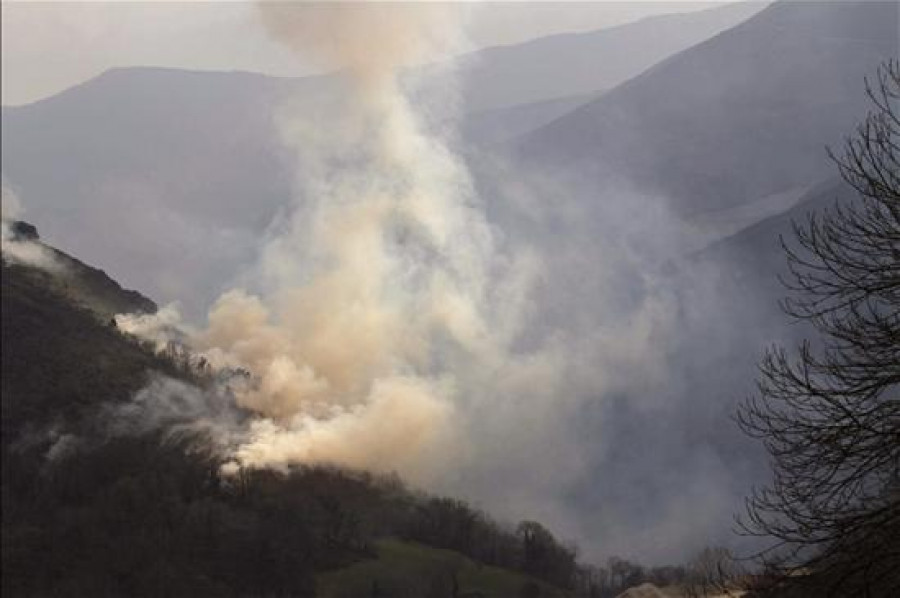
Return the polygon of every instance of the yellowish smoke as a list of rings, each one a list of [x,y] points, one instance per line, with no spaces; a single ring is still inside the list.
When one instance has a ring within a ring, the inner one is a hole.
[[[239,464],[281,465],[293,462],[331,462],[357,467],[397,470],[420,481],[428,477],[443,454],[461,455],[455,399],[459,368],[491,366],[504,358],[497,325],[487,326],[497,270],[494,243],[464,166],[439,138],[426,132],[400,81],[404,67],[444,55],[458,40],[460,8],[451,4],[318,4],[269,3],[260,5],[262,17],[272,35],[302,55],[312,55],[349,77],[347,96],[332,119],[312,123],[307,114],[285,114],[283,127],[302,158],[300,187],[304,195],[284,233],[265,249],[262,267],[272,291],[258,297],[239,289],[224,294],[210,312],[207,329],[197,334],[194,343],[218,363],[247,368],[255,378],[238,392],[238,402],[261,416],[234,455]]]

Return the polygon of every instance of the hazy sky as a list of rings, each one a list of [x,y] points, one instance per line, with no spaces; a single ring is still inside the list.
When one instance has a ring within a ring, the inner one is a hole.
[[[23,104],[45,97],[97,75],[111,67],[141,65],[220,70],[245,70],[281,75],[297,75],[310,72],[315,67],[302,64],[265,36],[252,3],[239,1],[197,2],[54,2],[24,1],[2,2],[2,104],[9,105]],[[502,2],[472,3],[471,42],[476,47],[513,43],[553,33],[597,29],[632,21],[650,15],[703,9],[722,2],[686,2],[682,0],[605,0],[582,2]]]

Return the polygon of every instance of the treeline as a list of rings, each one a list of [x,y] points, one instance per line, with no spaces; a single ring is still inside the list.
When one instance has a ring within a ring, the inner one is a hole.
[[[562,589],[574,589],[577,578],[578,568],[575,549],[563,545],[547,530],[537,522],[525,521],[514,527],[503,526],[482,512],[473,508],[463,501],[446,498],[420,498],[401,523],[397,531],[401,537],[439,548],[455,550],[479,562],[522,572]]]
[[[394,537],[458,551],[478,561],[520,571],[561,588],[574,588],[576,565],[573,551],[561,546],[546,529],[530,521],[510,530],[459,501],[431,497],[410,491],[396,478],[324,467],[295,467],[285,472],[243,469],[232,475],[221,475],[222,460],[206,452],[197,440],[152,436],[115,438],[93,448],[48,461],[44,450],[25,451],[3,444],[3,533],[2,580],[4,596],[313,596],[314,574],[376,556],[372,546],[377,538]]]
[[[206,451],[201,440],[153,435],[114,438],[91,449],[48,461],[44,451],[21,451],[4,445],[2,590],[8,596],[314,596],[316,574],[375,557],[375,540],[391,537],[456,551],[480,563],[518,571],[579,597],[609,598],[646,581],[661,586],[690,584],[693,566],[648,568],[614,556],[603,566],[578,565],[575,548],[563,545],[541,524],[531,521],[506,526],[460,500],[430,496],[410,490],[397,478],[322,466],[297,466],[284,471],[242,469],[231,475],[221,475],[222,460]],[[522,596],[541,596],[537,584],[523,586]],[[450,588],[445,598],[456,598]]]
[[[292,508],[285,496],[266,496],[226,485],[218,474],[216,461],[186,443],[147,437],[114,439],[85,453],[76,453],[57,462],[42,462],[41,454],[21,452],[4,446],[2,583],[4,596],[312,596],[316,559],[338,553],[318,551],[314,512]]]

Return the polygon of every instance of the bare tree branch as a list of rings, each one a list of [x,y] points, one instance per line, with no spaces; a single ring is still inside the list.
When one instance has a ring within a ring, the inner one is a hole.
[[[820,335],[815,344],[805,341],[791,354],[779,346],[768,350],[759,367],[758,392],[741,404],[736,419],[746,433],[762,440],[773,460],[773,482],[750,496],[742,528],[745,533],[775,538],[775,544],[761,555],[774,575],[768,589],[772,595],[795,595],[799,586],[815,596],[900,596],[900,335],[900,63],[891,60],[880,68],[875,81],[865,83],[874,108],[839,153],[829,152],[843,178],[857,193],[857,197],[793,225],[797,248],[782,240],[788,258],[789,274],[784,282],[791,295],[781,304],[786,313],[813,326]]]

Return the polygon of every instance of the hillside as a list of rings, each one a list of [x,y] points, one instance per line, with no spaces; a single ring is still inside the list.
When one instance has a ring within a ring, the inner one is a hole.
[[[2,265],[2,488],[3,594],[10,596],[328,596],[369,595],[373,583],[417,595],[423,589],[448,598],[455,587],[501,598],[533,586],[546,596],[567,595],[560,587],[574,584],[576,560],[546,531],[538,550],[515,531],[460,501],[413,492],[394,476],[378,476],[320,466],[297,466],[286,471],[240,470],[234,474],[221,473],[225,458],[204,431],[170,428],[151,419],[127,420],[136,393],[144,388],[142,407],[153,410],[154,390],[165,384],[178,402],[198,393],[234,413],[237,426],[244,416],[202,371],[137,341],[110,325],[105,311],[111,304],[147,308],[147,299],[123,289],[99,271],[55,251],[65,261],[66,281],[59,280],[60,270],[40,269],[4,258]],[[37,242],[33,229],[21,223],[14,228],[29,235],[13,242]]]
[[[324,598],[334,598],[350,596],[368,597],[377,592],[384,596],[476,596],[504,598],[520,596],[529,590],[534,595],[550,598],[572,595],[520,573],[478,563],[454,551],[432,548],[418,543],[387,539],[376,543],[377,558],[364,560],[345,568],[321,574],[317,579],[318,595]]]
[[[749,293],[759,294],[769,297],[772,307],[785,291],[777,276],[787,274],[787,263],[781,240],[791,245],[793,238],[793,223],[804,224],[811,213],[822,213],[833,208],[838,203],[851,201],[857,194],[845,184],[836,179],[827,179],[804,194],[795,205],[785,212],[769,217],[713,244],[699,252],[695,257],[700,261],[730,264],[728,281],[734,285],[736,296]]]
[[[668,198],[679,214],[692,215],[744,205],[775,194],[811,185],[831,176],[832,168],[824,152],[825,145],[837,143],[852,130],[867,108],[862,77],[873,74],[881,61],[898,55],[898,3],[855,1],[837,2],[776,2],[746,21],[667,60],[612,91],[518,140],[515,152],[530,165],[572,172],[582,184],[596,192],[610,174],[628,181],[645,193]]]
[[[35,253],[43,263],[41,268],[31,268],[19,270],[19,276],[40,279],[39,284],[45,285],[74,303],[96,314],[102,320],[108,321],[118,313],[138,313],[151,314],[157,312],[157,306],[153,301],[136,291],[124,289],[103,271],[92,267],[69,255],[41,241],[36,227],[23,221],[12,221],[4,224],[10,232],[4,234],[4,251],[9,250],[14,254],[20,249]]]
[[[54,420],[79,420],[85,407],[130,396],[144,385],[146,372],[150,369],[172,371],[172,367],[123,337],[98,319],[94,313],[73,303],[44,281],[44,275],[35,273],[25,266],[3,264],[2,272],[2,393],[4,446],[13,443],[30,427],[50,425]]]
[[[124,338],[108,323],[116,313],[139,312],[151,313],[157,309],[153,302],[135,291],[126,290],[100,270],[91,267],[39,241],[36,229],[25,223],[17,222],[12,225],[19,232],[17,240],[4,240],[4,251],[10,248],[10,244],[32,244],[46,251],[53,258],[53,270],[38,268],[4,259],[2,265],[2,366],[3,428],[5,442],[12,442],[27,427],[47,423],[50,418],[77,418],[82,407],[131,395],[143,385],[146,371],[155,368],[172,373],[171,365]]]
[[[506,142],[546,124],[567,113],[597,96],[600,92],[570,96],[499,108],[476,111],[466,115],[461,124],[460,133],[467,143],[476,146],[489,146]]]

